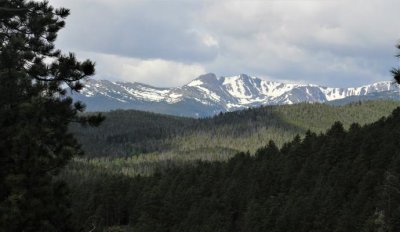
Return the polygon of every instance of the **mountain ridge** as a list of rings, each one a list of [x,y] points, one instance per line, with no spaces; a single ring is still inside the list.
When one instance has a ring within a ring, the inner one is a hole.
[[[226,77],[218,77],[211,72],[200,76],[180,87],[166,88],[157,87],[137,82],[114,82],[106,80],[91,80],[87,82],[84,89],[79,93],[72,96],[77,100],[81,100],[86,103],[88,111],[106,111],[116,109],[135,109],[181,116],[202,117],[215,115],[216,113],[236,110],[263,105],[281,105],[305,102],[346,102],[346,98],[359,100],[372,94],[368,99],[378,97],[380,93],[390,92],[393,99],[400,99],[398,85],[390,81],[383,81],[357,87],[347,88],[335,88],[310,84],[296,84],[265,80],[244,74]]]

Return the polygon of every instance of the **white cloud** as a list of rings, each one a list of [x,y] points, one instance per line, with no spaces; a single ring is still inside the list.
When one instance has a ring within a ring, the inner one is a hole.
[[[218,46],[218,42],[215,38],[210,35],[207,34],[203,36],[202,39],[204,44],[209,47]]]
[[[169,1],[121,0],[117,1],[99,0],[51,0],[51,2],[71,8],[72,14],[68,20],[66,29],[61,33],[58,44],[65,50],[84,51],[102,55],[96,56],[96,60],[108,57],[106,62],[97,61],[99,76],[119,78],[134,81],[140,81],[159,86],[180,84],[203,72],[214,72],[220,75],[243,73],[261,76],[273,76],[281,79],[296,81],[304,80],[312,83],[336,86],[354,86],[390,78],[389,69],[396,64],[394,44],[400,40],[400,31],[396,30],[400,17],[400,0],[354,0],[350,1],[336,0],[300,0],[296,1],[262,0],[243,1],[235,0]],[[176,75],[165,79],[166,71]],[[112,75],[105,72],[113,70]]]
[[[98,53],[87,53],[78,53],[79,57],[92,59],[96,61],[96,79],[105,79],[130,82],[150,83],[160,87],[167,87],[183,85],[198,76],[205,73],[206,71],[201,65],[193,64],[187,64],[159,59],[149,59],[145,60],[114,55]]]
[[[285,79],[299,80],[305,79],[310,82],[327,85],[344,86],[357,85],[390,78],[389,70],[396,61],[393,57],[395,50],[394,45],[400,37],[400,32],[393,29],[393,24],[400,21],[400,16],[398,12],[400,1],[391,0],[379,1],[375,0],[369,1],[275,1],[271,1],[211,1],[209,6],[197,15],[201,20],[203,28],[208,28],[219,40],[219,44],[222,50],[215,62],[205,67],[222,72],[229,66],[229,72],[252,72],[260,75],[268,74]]]

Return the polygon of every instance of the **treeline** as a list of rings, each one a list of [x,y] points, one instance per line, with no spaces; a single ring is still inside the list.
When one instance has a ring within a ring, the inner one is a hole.
[[[79,140],[83,147],[88,157],[106,156],[111,157],[131,156],[146,153],[173,153],[177,154],[190,153],[198,154],[203,153],[219,155],[221,149],[226,149],[226,152],[237,151],[249,151],[253,152],[267,141],[272,139],[279,147],[286,142],[290,141],[296,134],[304,134],[307,129],[317,133],[325,131],[334,121],[341,121],[347,129],[351,123],[356,122],[362,124],[369,123],[389,114],[395,108],[400,105],[399,101],[371,101],[354,103],[343,106],[331,106],[324,104],[312,104],[304,103],[292,105],[276,106],[266,106],[239,111],[222,113],[214,117],[199,119],[176,117],[132,110],[120,110],[104,113],[106,119],[99,128],[86,128],[74,125],[71,129]]]
[[[122,231],[242,231],[305,232],[316,231],[320,232],[389,231],[400,231],[400,107],[387,117],[365,126],[352,123],[347,131],[342,124],[337,122],[324,134],[318,134],[308,131],[303,138],[297,136],[290,142],[285,144],[280,148],[271,140],[266,146],[257,150],[253,156],[248,153],[239,153],[227,162],[197,162],[177,166],[173,165],[148,177],[135,177],[99,171],[88,166],[83,172],[70,173],[64,177],[72,188],[72,215],[77,228],[86,231],[92,228],[103,229],[117,226]]]
[[[98,128],[90,127],[84,127],[77,124],[72,124],[71,129],[82,145],[87,155],[91,157],[102,156],[123,156],[158,151],[167,149],[168,145],[163,141],[181,133],[192,124],[195,122],[195,119],[158,114],[134,110],[116,110],[111,112],[103,113],[107,118]]]

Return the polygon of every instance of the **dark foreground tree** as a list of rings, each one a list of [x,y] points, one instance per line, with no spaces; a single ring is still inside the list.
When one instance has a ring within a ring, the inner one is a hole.
[[[400,84],[400,68],[393,68],[392,71],[391,71],[395,81],[396,81],[397,84]],[[396,47],[400,50],[400,42]],[[398,58],[400,58],[400,53],[399,53],[395,56]]]
[[[72,121],[90,125],[98,125],[102,119],[101,115],[86,117],[79,117],[78,113],[84,111],[84,105],[80,103],[73,103],[72,99],[67,96],[68,91],[79,91],[83,86],[81,81],[94,74],[94,63],[90,61],[78,62],[72,53],[65,55],[55,49],[54,42],[60,29],[64,27],[64,20],[69,14],[69,9],[55,9],[45,1],[0,0],[0,231],[68,231],[72,230],[68,220],[69,216],[68,198],[67,190],[64,183],[57,181],[54,177],[59,171],[74,156],[82,153],[79,145],[72,135],[68,132],[68,126]]]

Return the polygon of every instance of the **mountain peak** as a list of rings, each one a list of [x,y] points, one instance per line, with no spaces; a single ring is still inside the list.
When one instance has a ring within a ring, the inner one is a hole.
[[[333,88],[307,84],[293,84],[274,81],[269,81],[243,74],[218,78],[214,73],[208,73],[198,77],[184,86],[173,88],[158,88],[148,85],[140,83],[97,81],[94,80],[87,84],[80,94],[81,97],[76,99],[86,102],[89,110],[94,110],[92,101],[97,104],[96,110],[107,110],[111,109],[126,108],[153,111],[161,113],[169,113],[177,115],[194,116],[209,116],[222,111],[228,111],[263,105],[268,105],[291,104],[302,102],[326,102],[353,97],[360,97],[374,99],[386,92],[394,93],[385,95],[396,96],[400,99],[399,90],[398,86],[389,81],[384,81],[358,87],[354,88]],[[106,105],[104,109],[99,107]]]
[[[217,85],[219,84],[219,80],[214,73],[210,73],[202,75],[201,75],[186,85],[187,86],[191,86],[191,87],[195,86],[208,85]]]
[[[243,73],[239,75],[240,78],[251,79],[252,79],[252,77],[246,74],[243,74]]]
[[[199,80],[207,82],[212,81],[214,81],[218,79],[214,73],[208,73],[206,74],[200,75],[200,76],[195,79],[195,80]]]

